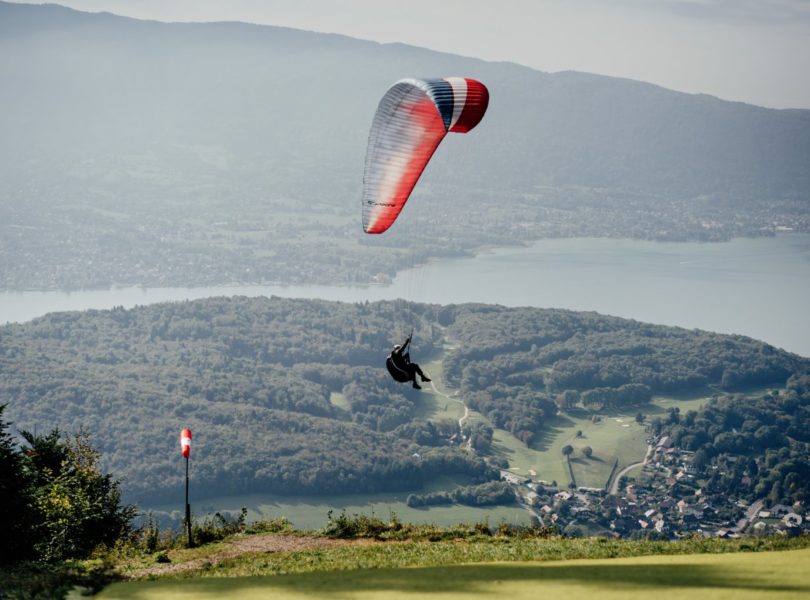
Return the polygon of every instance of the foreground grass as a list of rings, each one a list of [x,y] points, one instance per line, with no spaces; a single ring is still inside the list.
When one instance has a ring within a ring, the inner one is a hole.
[[[810,595],[810,571],[802,566],[810,563],[810,548],[800,550],[712,555],[647,556],[630,558],[539,562],[514,561],[506,563],[463,564],[406,568],[386,567],[271,576],[251,576],[117,583],[104,590],[99,599],[174,599],[220,597],[253,599],[271,597],[281,599],[331,596],[345,598],[409,598],[484,597],[537,598],[541,596],[560,599],[585,597],[612,598],[649,598],[651,594],[665,594],[669,600],[703,598],[798,598]]]
[[[169,578],[183,579],[204,577],[234,577],[264,575],[280,575],[328,571],[409,567],[433,567],[472,563],[528,561],[556,561],[578,559],[607,559],[632,557],[699,554],[715,554],[810,549],[810,537],[788,538],[760,538],[740,540],[697,539],[674,542],[635,541],[623,540],[554,538],[548,539],[481,536],[473,539],[437,541],[374,542],[367,540],[335,548],[288,552],[250,552],[219,562],[215,560],[204,562],[197,569],[167,574]],[[208,555],[213,558],[217,552],[213,551]],[[135,570],[128,575],[139,576]],[[172,558],[175,563],[184,559]],[[200,553],[196,553],[195,558],[203,557]]]
[[[320,595],[318,588],[364,590],[371,598],[383,593],[395,596],[407,589],[418,589],[431,577],[437,581],[428,589],[453,591],[450,580],[469,580],[480,593],[493,593],[490,582],[513,580],[518,587],[508,592],[519,597],[527,592],[519,587],[540,582],[563,586],[559,593],[593,584],[584,568],[571,566],[570,561],[585,560],[594,565],[640,564],[660,566],[620,570],[634,581],[631,587],[647,590],[654,580],[668,586],[671,571],[659,565],[714,565],[709,555],[732,555],[720,576],[685,567],[676,572],[710,578],[712,588],[722,587],[719,582],[746,560],[768,566],[764,574],[747,566],[741,569],[750,577],[743,592],[758,592],[757,585],[788,593],[808,591],[805,580],[794,581],[789,589],[777,581],[790,581],[796,570],[810,572],[796,565],[810,562],[810,536],[761,538],[735,540],[699,539],[665,542],[542,537],[542,531],[523,530],[487,536],[478,528],[442,529],[405,527],[366,537],[366,532],[343,540],[292,531],[243,533],[193,549],[169,548],[149,553],[128,544],[99,554],[92,560],[49,565],[21,565],[0,571],[0,598],[61,598],[75,585],[94,592],[117,580],[128,579],[136,581],[107,589],[101,598],[202,597],[210,593],[236,597],[273,593],[285,597],[297,590],[306,595]],[[567,565],[568,570],[527,572],[545,565]],[[678,585],[690,588],[705,587],[700,579],[685,579]],[[602,583],[608,585],[609,575],[603,568]],[[776,563],[770,556],[785,553]],[[727,586],[737,594],[741,586]],[[355,582],[370,581],[366,588]],[[385,538],[404,533],[405,537]]]

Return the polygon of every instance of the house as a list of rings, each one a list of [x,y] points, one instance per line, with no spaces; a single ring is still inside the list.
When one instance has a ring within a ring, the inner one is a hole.
[[[698,528],[699,524],[699,518],[695,514],[690,512],[683,515],[679,523],[682,529],[689,530],[694,530]]]
[[[670,498],[666,498],[660,502],[658,506],[661,512],[667,512],[672,509],[673,506],[675,506],[674,500]]]
[[[602,500],[601,505],[604,508],[623,508],[627,506],[627,501],[623,498],[616,496],[609,495]]]
[[[656,446],[656,452],[659,448],[663,451],[671,447],[672,443],[670,436],[664,436],[660,438]]]
[[[683,513],[684,517],[688,516],[692,516],[698,519],[702,519],[704,516],[704,510],[699,507],[686,507]]]
[[[591,519],[595,516],[593,512],[588,508],[584,507],[575,507],[571,509],[572,515],[575,515],[577,519],[586,520],[586,521]]]
[[[527,478],[505,470],[500,470],[500,479],[504,480],[509,483],[517,485],[523,485],[530,482],[531,480]]]
[[[764,500],[760,499],[755,501],[750,505],[746,511],[746,517],[749,521],[753,520],[764,505]]]

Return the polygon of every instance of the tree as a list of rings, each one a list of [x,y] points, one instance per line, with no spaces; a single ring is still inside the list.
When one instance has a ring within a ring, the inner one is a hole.
[[[582,448],[582,454],[588,458],[591,458],[593,451],[591,447],[590,446],[586,446]]]
[[[710,462],[710,458],[706,450],[702,447],[696,451],[692,461],[692,465],[700,474],[704,471]]]
[[[635,421],[640,425],[644,423],[645,419],[645,415],[640,412],[639,411],[635,417]]]
[[[135,506],[121,504],[120,483],[109,474],[103,474],[98,467],[100,453],[91,446],[87,432],[82,432],[62,442],[59,432],[55,430],[45,436],[38,436],[25,432],[24,436],[29,445],[24,451],[28,459],[28,465],[36,485],[32,493],[39,522],[37,540],[34,546],[38,556],[46,560],[87,557],[93,549],[102,544],[111,546],[131,531],[131,521],[137,512]]]
[[[572,453],[573,453],[574,449],[571,445],[564,445],[561,450],[562,454],[569,458]]]
[[[24,457],[14,445],[11,436],[7,431],[8,425],[2,418],[6,405],[0,406],[0,537],[3,541],[0,545],[0,564],[6,564],[15,561],[30,558],[33,552],[33,536],[31,535],[34,523],[33,499],[31,493],[31,482],[24,468]]]

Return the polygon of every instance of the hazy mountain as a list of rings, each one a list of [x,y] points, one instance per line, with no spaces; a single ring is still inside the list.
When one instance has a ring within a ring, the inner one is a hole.
[[[200,224],[182,220],[193,210],[202,222],[219,222],[224,211],[255,223],[254,210],[278,211],[281,202],[295,215],[317,201],[316,211],[359,219],[359,198],[367,132],[378,100],[390,84],[403,77],[469,76],[485,81],[492,95],[485,122],[468,136],[448,136],[413,197],[441,197],[443,214],[467,218],[471,198],[485,211],[505,211],[503,222],[523,221],[520,237],[547,235],[636,235],[644,237],[702,237],[701,227],[736,227],[723,235],[745,234],[775,222],[806,227],[810,176],[810,110],[775,110],[675,92],[645,83],[573,72],[549,74],[513,64],[488,62],[397,44],[379,44],[341,36],[238,23],[171,24],[80,12],[53,5],[0,5],[0,214],[9,260],[27,272],[45,272],[52,265],[29,261],[27,251],[57,242],[62,252],[73,252],[77,237],[95,244],[89,259],[99,266],[119,242],[132,246],[122,256],[139,255],[138,232],[170,222],[193,234]],[[483,239],[490,217],[470,226],[484,231],[472,240],[457,231],[464,219],[443,219],[431,237],[458,238],[460,250],[496,240]],[[152,283],[151,271],[162,273],[164,283],[178,280],[177,270],[152,265],[99,276],[99,286],[113,279]],[[61,285],[58,276],[33,281],[3,264],[0,287]],[[594,206],[619,216],[592,218],[578,214],[565,226],[559,211],[585,211]],[[103,220],[86,233],[73,230],[90,219]],[[201,272],[198,281],[234,278],[233,273],[207,276]],[[221,251],[247,253],[242,240]],[[196,252],[207,252],[205,239],[195,237]],[[635,224],[620,224],[624,214],[631,214]],[[263,278],[286,278],[284,273],[266,273]],[[100,229],[116,244],[96,238]],[[87,261],[77,249],[72,263]],[[179,249],[146,251],[173,255]]]

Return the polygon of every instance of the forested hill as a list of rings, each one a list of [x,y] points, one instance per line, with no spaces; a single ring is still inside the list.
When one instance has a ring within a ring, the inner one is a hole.
[[[390,275],[407,263],[395,250],[417,247],[420,259],[552,236],[613,236],[675,240],[725,240],[733,236],[769,234],[779,227],[810,231],[810,110],[771,110],[701,95],[683,94],[645,83],[576,72],[546,73],[514,64],[489,62],[398,44],[379,44],[341,36],[237,23],[163,23],[79,12],[53,5],[0,4],[0,254],[0,289],[100,288],[116,283],[167,286],[306,281],[326,283],[367,282],[380,273]],[[474,76],[487,84],[492,98],[484,122],[468,135],[448,136],[431,162],[400,220],[387,236],[370,240],[362,235],[359,204],[368,132],[377,103],[389,86],[402,77]]]
[[[413,356],[423,360],[443,354],[446,378],[463,391],[461,397],[496,424],[532,444],[561,397],[579,401],[595,410],[606,405],[647,402],[652,391],[681,391],[708,385],[729,389],[754,383],[781,386],[793,374],[810,370],[810,361],[747,338],[649,325],[590,313],[477,305],[441,306],[390,302],[350,304],[321,301],[239,297],[81,313],[55,313],[25,324],[0,326],[0,402],[9,404],[6,416],[17,428],[42,431],[58,426],[69,433],[85,427],[132,500],[153,501],[177,497],[183,472],[177,435],[186,425],[194,431],[193,467],[196,492],[199,496],[259,492],[324,494],[416,489],[438,474],[460,474],[479,482],[498,476],[483,444],[475,453],[447,444],[459,428],[455,421],[426,422],[415,416],[426,395],[391,381],[382,364],[392,342],[415,326]]]

